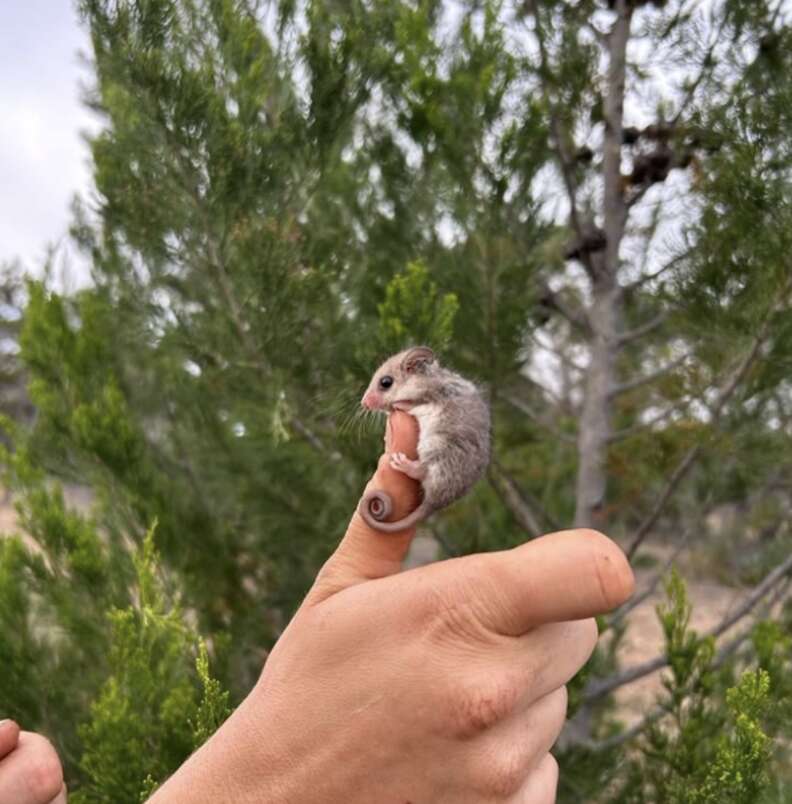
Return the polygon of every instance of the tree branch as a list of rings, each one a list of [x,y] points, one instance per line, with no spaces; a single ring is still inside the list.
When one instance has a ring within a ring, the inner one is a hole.
[[[767,336],[771,317],[788,291],[792,280],[788,280],[778,297],[768,310],[751,347],[738,365],[729,381],[725,385],[711,408],[711,424],[716,424],[725,406],[740,384],[756,359]],[[627,552],[628,560],[631,560],[640,545],[659,518],[668,501],[701,452],[702,446],[699,442],[690,448],[672,475],[665,489],[650,513],[638,529]]]
[[[586,228],[581,220],[577,205],[577,184],[575,174],[575,157],[568,151],[555,104],[551,101],[548,80],[550,73],[550,64],[536,0],[526,0],[525,7],[534,20],[534,29],[540,56],[540,67],[539,72],[543,101],[547,107],[550,120],[550,128],[561,173],[570,206],[570,219],[574,232],[580,242],[584,241]],[[589,253],[583,253],[580,257],[587,272],[593,272]]]
[[[698,88],[708,72],[711,72],[713,65],[712,57],[716,47],[720,41],[721,34],[726,24],[727,16],[725,13],[719,28],[701,63],[701,67],[697,76],[689,87],[677,112],[669,123],[672,128],[676,126],[693,99]],[[633,208],[645,195],[652,186],[651,181],[643,184],[627,203],[627,208]]]
[[[712,71],[713,66],[713,56],[716,48],[719,43],[729,15],[724,12],[719,28],[715,34],[714,38],[703,57],[698,74],[689,88],[677,112],[672,121],[672,125],[677,125],[685,111],[692,101],[697,90],[707,73]]]
[[[644,324],[634,329],[620,334],[617,342],[619,347],[622,347],[649,334],[661,326],[669,317],[669,311],[663,311],[655,317]]]
[[[646,422],[641,422],[614,432],[609,436],[608,443],[614,443],[631,437],[644,430],[649,429],[668,418],[674,413],[682,410],[682,405],[672,405]]]
[[[723,618],[718,625],[706,632],[703,636],[717,638],[750,612],[780,582],[792,572],[792,554],[785,561],[767,575],[759,585],[752,591],[735,611]],[[591,703],[616,689],[633,682],[669,664],[669,655],[663,654],[605,679],[593,682],[585,692],[583,698],[583,703]]]
[[[510,511],[523,529],[533,538],[540,536],[543,530],[536,516],[527,503],[511,478],[505,475],[495,461],[491,462],[488,473],[488,480],[502,502]]]
[[[742,631],[730,641],[723,645],[714,658],[712,664],[713,669],[717,669],[721,667],[729,657],[733,653],[748,639],[750,638],[754,631],[754,626],[752,625]],[[757,614],[757,618],[764,616],[771,611],[776,604],[785,596],[788,590],[790,581],[789,577],[785,577],[781,582],[773,594],[763,607],[763,613]]]
[[[612,398],[642,386],[653,382],[669,373],[686,361],[690,355],[685,354],[663,366],[649,373],[615,385],[611,388],[610,395]]]
[[[638,528],[627,551],[627,558],[631,561],[636,551],[660,517],[668,501],[676,490],[681,481],[698,458],[702,448],[701,442],[691,446],[675,469],[665,488],[649,514]]]
[[[604,740],[588,744],[587,748],[592,751],[597,752],[613,749],[633,739],[654,723],[670,712],[668,704],[664,703],[659,705],[630,728]],[[745,629],[721,648],[713,659],[711,665],[712,669],[716,669],[722,666],[725,662],[753,633],[753,626]],[[768,603],[766,608],[770,609],[783,597],[787,590],[789,582],[787,577]]]
[[[689,251],[678,255],[669,260],[666,264],[653,272],[641,276],[633,281],[628,283],[623,286],[623,292],[628,293],[633,292],[645,284],[654,280],[675,267],[690,255]]]
[[[545,306],[557,312],[574,327],[578,329],[586,335],[590,335],[592,331],[590,323],[584,310],[580,309],[574,309],[565,302],[558,293],[551,290],[546,284],[541,289],[541,303]]]
[[[581,374],[585,374],[588,369],[587,366],[578,364],[568,355],[551,343],[547,343],[541,339],[536,331],[530,334],[531,339],[538,349],[551,353],[555,357],[565,366]]]
[[[508,393],[501,392],[500,397],[510,404],[511,406],[551,432],[551,434],[560,440],[571,445],[575,445],[576,441],[575,437],[558,429],[551,421],[535,412],[529,405],[522,400]]]

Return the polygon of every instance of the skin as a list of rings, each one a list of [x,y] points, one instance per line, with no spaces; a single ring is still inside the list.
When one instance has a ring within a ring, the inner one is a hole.
[[[2,720],[0,724],[0,802],[18,804],[66,804],[67,797],[60,760],[55,750],[49,741],[41,735],[20,730],[18,724],[11,720]]]
[[[565,721],[566,683],[588,659],[598,637],[592,617],[622,604],[633,592],[633,577],[622,551],[603,535],[587,529],[555,533],[511,550],[450,560],[402,573],[400,569],[414,530],[383,537],[355,513],[335,554],[325,564],[305,600],[270,655],[257,685],[215,735],[196,752],[151,799],[154,804],[238,802],[401,804],[549,804],[554,801],[559,768],[549,752]],[[412,417],[398,412],[391,414],[386,441],[387,451],[368,487],[385,489],[392,497],[397,517],[416,507],[420,484],[389,465],[391,452],[416,458],[417,424]]]

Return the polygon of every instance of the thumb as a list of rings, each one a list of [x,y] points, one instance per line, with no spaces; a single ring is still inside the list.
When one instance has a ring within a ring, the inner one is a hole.
[[[368,526],[356,509],[341,543],[323,567],[306,599],[308,605],[318,603],[336,592],[355,584],[393,574],[399,571],[415,533],[415,527],[393,534],[384,534]],[[388,416],[385,440],[385,453],[380,457],[377,470],[367,485],[366,490],[380,489],[388,493],[393,501],[394,511],[393,518],[398,519],[413,511],[419,501],[420,483],[391,468],[389,464],[389,453],[402,452],[412,459],[417,458],[418,424],[414,417],[399,410]]]

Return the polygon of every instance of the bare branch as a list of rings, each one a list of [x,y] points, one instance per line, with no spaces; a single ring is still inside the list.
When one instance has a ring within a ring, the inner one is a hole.
[[[294,429],[313,446],[315,450],[323,454],[327,454],[328,450],[320,438],[296,416],[291,416],[289,420]],[[336,453],[330,456],[337,460],[342,457]]]
[[[668,271],[679,265],[685,259],[690,256],[690,252],[688,251],[674,257],[661,267],[653,272],[641,276],[629,283],[623,285],[623,292],[629,293],[658,278]]]
[[[612,398],[647,384],[654,382],[677,368],[689,358],[690,354],[685,354],[652,372],[618,384],[612,387],[609,394]]]
[[[549,352],[561,362],[565,366],[581,374],[585,374],[589,367],[577,363],[567,354],[559,348],[552,344],[543,340],[535,330],[530,336],[532,341],[536,345],[538,349]]]
[[[644,324],[630,331],[625,332],[619,335],[618,340],[618,346],[621,347],[641,338],[644,337],[660,327],[669,317],[669,311],[663,311],[655,317]]]
[[[666,703],[658,706],[631,727],[622,732],[617,733],[610,737],[596,742],[590,742],[585,746],[589,750],[598,753],[611,750],[633,739],[642,733],[643,731],[669,713],[669,709]]]
[[[792,554],[786,560],[768,574],[758,586],[750,593],[739,607],[724,619],[713,629],[708,634],[712,636],[718,637],[745,616],[781,581],[792,571]]]
[[[569,305],[565,300],[561,298],[560,294],[551,290],[548,286],[544,286],[541,290],[541,303],[545,306],[556,311],[574,327],[578,329],[585,334],[591,334],[591,325],[583,309],[576,309]]]
[[[536,515],[522,493],[517,487],[512,478],[506,474],[496,462],[492,461],[488,474],[490,484],[504,504],[511,512],[520,525],[532,538],[540,536],[544,531]]]
[[[564,442],[573,445],[577,443],[575,437],[560,430],[547,416],[542,416],[535,411],[525,402],[517,397],[507,393],[501,393],[500,397],[510,404],[513,407],[549,431],[555,437]]]
[[[728,659],[745,641],[749,639],[754,632],[754,624],[744,629],[737,635],[720,648],[717,654],[714,658],[712,664],[713,669],[719,669]],[[785,577],[781,582],[773,594],[763,607],[761,612],[757,614],[757,619],[767,615],[780,600],[787,594],[790,581],[789,577]]]
[[[633,208],[648,192],[656,184],[650,181],[645,181],[625,202],[628,210]]]
[[[785,4],[785,0],[778,0],[777,4],[770,22],[771,29],[776,23]]]
[[[684,405],[672,405],[647,421],[638,423],[632,426],[613,432],[608,439],[609,443],[614,443],[631,437],[645,430],[650,429],[661,422],[667,419],[673,414],[682,410]]]
[[[767,334],[771,310],[768,314],[755,339],[751,348],[733,373],[731,378],[721,392],[711,408],[713,417],[719,417],[723,409],[740,384],[745,378],[749,370],[758,356]]]
[[[627,669],[608,678],[598,680],[590,684],[583,697],[583,704],[592,703],[616,689],[634,682],[668,665],[670,659],[664,654]]]
[[[668,501],[676,490],[679,484],[696,461],[702,449],[702,444],[698,443],[690,447],[672,474],[665,488],[657,500],[651,511],[636,531],[627,553],[628,560],[631,560],[637,550],[660,517]]]
[[[771,317],[787,294],[792,280],[788,280],[778,297],[768,310],[751,347],[740,362],[731,377],[723,387],[711,409],[711,424],[715,424],[729,400],[733,395],[755,361],[767,336]],[[700,442],[689,449],[673,473],[667,485],[650,513],[638,529],[627,552],[627,558],[631,559],[662,513],[667,502],[700,454],[702,446]]]
[[[718,625],[706,632],[703,636],[717,638],[744,617],[783,580],[792,572],[792,554],[785,561],[767,575],[761,583],[752,591],[735,611],[723,618]],[[583,699],[584,703],[591,703],[620,687],[633,682],[668,665],[669,659],[668,654],[663,654],[607,678],[593,682],[586,691]]]

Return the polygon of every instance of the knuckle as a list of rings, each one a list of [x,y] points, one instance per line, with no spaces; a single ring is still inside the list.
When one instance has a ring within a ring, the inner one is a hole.
[[[599,630],[596,622],[594,618],[590,618],[585,620],[579,621],[578,627],[580,632],[579,640],[581,645],[581,651],[585,656],[587,660],[593,652],[599,639]]]
[[[558,763],[554,755],[549,752],[542,761],[542,765],[545,771],[551,778],[558,778],[559,768]]]
[[[566,686],[562,686],[547,694],[533,705],[529,711],[526,723],[529,729],[529,735],[526,739],[526,751],[531,754],[532,764],[545,755],[556,742],[560,735],[566,722],[568,702],[568,692]]]
[[[558,763],[553,755],[548,753],[542,760],[537,767],[535,773],[539,780],[539,787],[537,792],[542,797],[534,799],[539,804],[553,804],[556,800],[556,791],[558,783],[559,771]]]
[[[527,763],[525,757],[515,750],[502,747],[496,754],[487,754],[482,756],[476,770],[476,777],[472,782],[474,789],[488,800],[507,800],[513,797],[522,787],[527,773]]]
[[[566,720],[568,704],[568,691],[566,686],[563,686],[551,693],[550,711],[548,715],[548,728],[553,735],[553,742],[555,742],[563,727]]]
[[[60,761],[54,748],[47,739],[36,734],[31,747],[33,754],[29,759],[26,774],[26,784],[32,800],[46,802],[52,801],[61,791],[63,784],[63,773]]]
[[[469,681],[456,685],[452,690],[450,701],[451,720],[454,736],[461,739],[467,739],[490,729],[496,724],[506,718],[514,709],[518,700],[519,692],[517,685],[508,680],[487,680]]]

